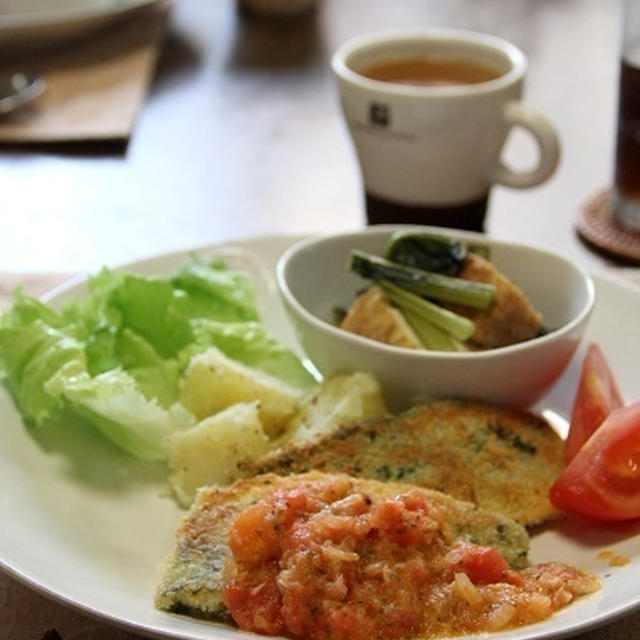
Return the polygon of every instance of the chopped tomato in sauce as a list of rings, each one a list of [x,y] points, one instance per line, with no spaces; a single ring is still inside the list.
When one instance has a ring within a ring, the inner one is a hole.
[[[313,640],[363,640],[437,636],[506,628],[538,621],[581,594],[598,588],[595,578],[564,565],[549,562],[516,574],[496,550],[463,541],[454,541],[419,490],[408,487],[405,493],[390,497],[370,496],[352,489],[349,477],[337,475],[328,480],[308,482],[290,490],[276,490],[271,496],[246,508],[235,518],[228,537],[232,555],[226,565],[224,599],[234,620],[243,629],[265,634]]]
[[[455,571],[463,571],[474,584],[488,584],[503,581],[511,582],[515,584],[521,584],[522,580],[516,572],[510,570],[508,564],[502,555],[495,549],[467,543],[459,543],[454,551],[448,557],[454,562],[453,566]]]

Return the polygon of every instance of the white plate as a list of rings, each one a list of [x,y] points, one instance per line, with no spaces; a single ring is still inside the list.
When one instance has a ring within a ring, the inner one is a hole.
[[[91,433],[33,433],[24,426],[7,392],[0,387],[0,514],[0,565],[23,581],[48,595],[143,635],[188,640],[256,638],[224,626],[154,610],[153,596],[159,577],[158,566],[173,546],[173,531],[182,512],[163,493],[165,484],[163,468],[134,462],[103,444]],[[570,521],[533,537],[531,561],[562,560],[596,573],[602,578],[602,590],[568,607],[544,622],[490,637],[514,640],[554,638],[575,633],[631,611],[640,604],[640,524],[600,527],[582,522]],[[640,289],[607,277],[595,276],[598,299],[586,338],[602,345],[624,394],[631,400],[637,392],[637,364],[640,360],[640,342],[637,336],[637,320],[640,316]],[[266,324],[292,346],[295,342],[276,292],[272,275],[278,258],[298,237],[276,236],[240,241],[228,247],[209,247],[196,251],[204,257],[223,255],[232,266],[245,266],[260,282],[258,304]],[[549,408],[567,417],[572,401],[584,346],[556,387],[537,408]],[[187,252],[156,257],[127,267],[146,274],[166,274],[186,260]],[[60,288],[46,298],[56,306],[84,293],[84,284],[77,283]],[[625,567],[610,567],[596,555],[605,548],[631,559]]]
[[[0,47],[19,45],[47,45],[79,36],[104,26],[123,17],[128,13],[142,6],[152,4],[158,0],[0,0]]]

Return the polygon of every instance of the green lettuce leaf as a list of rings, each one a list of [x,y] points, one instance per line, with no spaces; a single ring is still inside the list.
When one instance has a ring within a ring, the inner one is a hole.
[[[84,367],[85,357],[82,343],[75,337],[76,331],[75,325],[69,325],[64,332],[60,316],[40,302],[17,291],[13,306],[4,316],[0,325],[0,376],[5,378],[25,418],[29,422],[39,426],[57,409],[62,405],[60,398],[49,394],[43,389],[46,381],[67,362],[77,362]]]
[[[180,267],[171,279],[172,284],[183,292],[187,296],[188,318],[208,318],[226,322],[255,320],[259,319],[255,304],[253,284],[244,272],[228,270],[221,260],[208,263],[193,255],[185,264]]]
[[[64,399],[71,409],[94,425],[102,434],[126,452],[140,459],[161,460],[166,456],[166,437],[174,431],[192,426],[196,419],[181,404],[176,403],[167,409],[163,408],[153,399],[147,399],[138,389],[134,379],[121,369],[115,369],[92,377],[85,371],[80,370],[73,362],[61,368],[45,385],[46,392]]]
[[[116,342],[119,331],[126,327],[138,333],[148,341],[161,357],[171,357],[193,339],[190,327],[187,296],[184,292],[173,287],[167,279],[141,276],[134,274],[115,272],[104,269],[97,276],[89,280],[90,298],[69,305],[64,311],[65,317],[71,321],[83,323],[90,346],[89,353],[92,367],[103,371],[113,367]]]

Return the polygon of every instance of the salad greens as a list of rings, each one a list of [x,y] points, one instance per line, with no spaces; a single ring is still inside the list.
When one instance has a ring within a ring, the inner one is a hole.
[[[252,282],[245,273],[228,269],[222,262],[209,262],[193,256],[169,278],[152,277],[105,269],[88,280],[88,296],[67,304],[59,312],[18,290],[14,295],[13,306],[0,318],[0,378],[6,383],[26,421],[37,428],[44,428],[52,420],[79,417],[99,430],[115,444],[132,455],[144,459],[162,459],[165,455],[165,438],[172,430],[190,426],[196,420],[179,402],[179,379],[192,356],[214,346],[231,358],[275,376],[293,386],[302,387],[315,382],[295,355],[261,325],[255,302]]]

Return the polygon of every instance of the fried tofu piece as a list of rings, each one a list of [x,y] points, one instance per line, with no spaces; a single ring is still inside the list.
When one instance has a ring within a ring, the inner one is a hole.
[[[245,470],[246,475],[270,472],[281,474],[300,473],[314,469],[330,472],[344,472],[358,477],[400,481],[439,490],[459,499],[473,502],[485,509],[511,517],[528,527],[561,517],[561,513],[551,505],[548,496],[549,488],[563,468],[563,442],[546,421],[530,412],[481,402],[457,400],[437,400],[414,408],[399,416],[370,420],[342,426],[332,433],[310,444],[271,453],[249,465]]]
[[[447,305],[451,310],[472,320],[476,326],[470,342],[482,348],[494,348],[528,340],[536,336],[543,327],[543,320],[541,315],[529,302],[522,291],[512,282],[499,272],[493,264],[479,255],[470,253],[465,259],[457,277],[476,282],[496,285],[496,297],[490,309],[480,310],[460,305]]]
[[[227,541],[227,536],[234,518],[247,507],[266,497],[276,490],[300,487],[303,482],[313,483],[331,478],[327,474],[312,472],[302,475],[285,477],[269,474],[241,480],[226,488],[211,487],[200,490],[193,505],[178,527],[176,533],[176,547],[163,567],[161,583],[156,593],[155,604],[161,610],[183,612],[225,621],[229,620],[222,596],[224,581],[224,564],[231,553]],[[527,530],[509,518],[480,509],[476,505],[458,500],[436,491],[419,489],[431,511],[443,524],[453,539],[469,541],[498,549],[514,569],[526,566],[529,541]],[[404,484],[345,477],[351,485],[350,493],[360,492],[375,497],[393,497],[413,488]]]
[[[374,286],[357,296],[340,325],[342,329],[355,333],[374,340],[396,346],[415,349],[422,349],[423,347],[419,339],[400,311],[394,307],[380,287]]]

